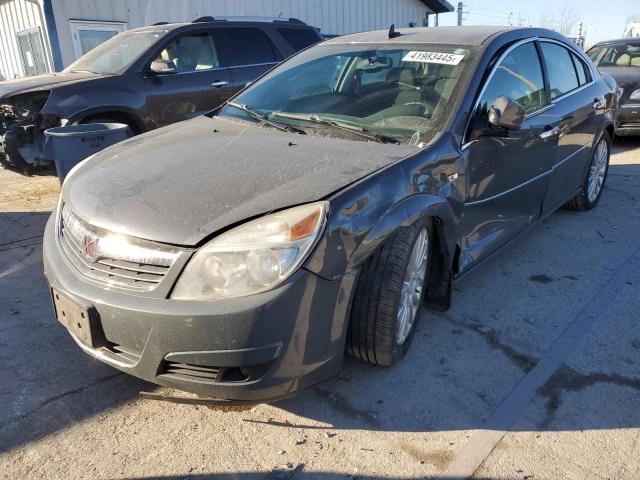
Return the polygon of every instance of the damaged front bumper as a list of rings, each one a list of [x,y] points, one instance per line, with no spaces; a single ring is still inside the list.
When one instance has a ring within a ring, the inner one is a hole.
[[[151,382],[223,401],[246,402],[260,402],[282,398],[309,387],[338,373],[341,367],[346,337],[350,301],[356,273],[351,273],[334,280],[326,280],[302,268],[284,284],[271,291],[240,298],[232,298],[215,301],[193,301],[173,300],[168,293],[146,294],[126,293],[95,284],[79,274],[65,253],[55,233],[55,213],[49,220],[44,234],[43,251],[45,273],[54,297],[54,305],[62,299],[73,305],[80,305],[91,319],[90,344],[71,332],[73,339],[86,353],[119,370]],[[63,309],[57,316],[64,325],[63,314]]]
[[[43,159],[42,154],[44,146],[44,130],[60,125],[60,118],[49,115],[44,115],[40,112],[48,99],[50,92],[34,92],[18,95],[0,100],[0,161],[5,166],[17,168],[23,168],[42,166],[48,166],[50,162]]]

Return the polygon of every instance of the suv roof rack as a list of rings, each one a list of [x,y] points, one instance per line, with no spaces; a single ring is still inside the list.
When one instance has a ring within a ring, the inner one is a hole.
[[[299,25],[306,25],[306,23],[296,18],[280,17],[256,16],[221,16],[217,17],[209,16],[203,16],[193,21],[192,23],[204,23],[218,21],[243,22],[262,22],[285,23],[289,23]]]
[[[169,22],[165,21],[159,21],[161,22],[157,22],[152,25],[152,26],[165,25],[169,24]]]
[[[204,17],[200,17],[192,21],[192,23],[205,23],[214,22],[216,19],[214,17],[210,16],[202,16]]]

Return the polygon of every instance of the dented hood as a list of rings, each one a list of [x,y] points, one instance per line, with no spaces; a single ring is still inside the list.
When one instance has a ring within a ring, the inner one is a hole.
[[[55,86],[62,84],[69,84],[92,79],[101,78],[103,75],[88,73],[55,73],[49,74],[15,79],[0,82],[0,100],[4,99],[12,95],[23,93],[30,91],[43,90],[48,90]]]
[[[62,195],[65,202],[78,216],[91,224],[119,233],[166,243],[191,246],[197,244],[210,235],[232,224],[267,212],[321,199],[376,170],[416,151],[416,146],[384,144],[281,132],[275,129],[223,119],[203,116],[130,139],[107,149],[82,164],[65,183]]]

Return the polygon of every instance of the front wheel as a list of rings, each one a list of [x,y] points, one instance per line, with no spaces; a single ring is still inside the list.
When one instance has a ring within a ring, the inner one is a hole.
[[[598,203],[603,191],[607,176],[610,156],[610,138],[608,134],[604,133],[597,145],[594,151],[589,168],[580,193],[579,193],[565,205],[567,208],[578,211],[585,211],[594,208]]]
[[[431,223],[424,219],[400,229],[378,249],[364,265],[355,290],[347,341],[347,351],[353,356],[371,364],[387,366],[393,365],[404,356],[411,342],[418,321],[431,255]]]

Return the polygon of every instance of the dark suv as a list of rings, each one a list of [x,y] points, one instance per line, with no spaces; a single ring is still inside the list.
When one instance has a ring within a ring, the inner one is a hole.
[[[118,122],[128,124],[132,133],[136,134],[196,116],[214,108],[283,59],[308,46],[323,40],[318,30],[297,19],[245,17],[202,17],[191,23],[170,24],[162,23],[121,33],[88,53],[60,73],[0,82],[0,159],[3,163],[24,168],[42,163],[43,131],[48,128],[81,123]]]

